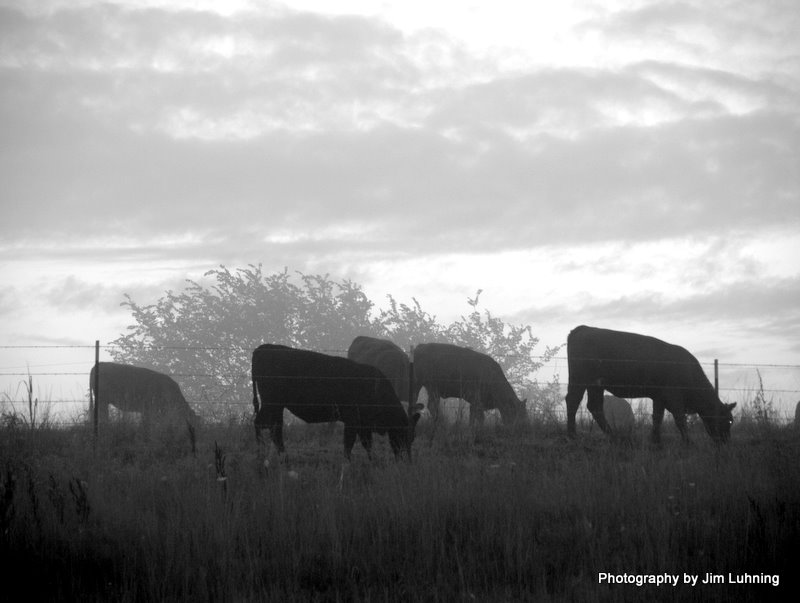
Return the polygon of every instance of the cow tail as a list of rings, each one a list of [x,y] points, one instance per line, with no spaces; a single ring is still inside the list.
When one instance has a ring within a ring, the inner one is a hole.
[[[257,388],[257,382],[255,376],[253,376],[252,381],[253,394],[253,398],[254,418],[258,414],[259,408],[259,404]]]

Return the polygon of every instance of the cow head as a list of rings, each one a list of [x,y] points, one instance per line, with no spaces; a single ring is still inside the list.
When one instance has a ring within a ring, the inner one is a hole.
[[[720,443],[728,442],[730,435],[730,428],[733,421],[732,410],[736,407],[736,403],[727,404],[720,402],[715,408],[712,414],[701,416],[707,431],[714,441]]]
[[[503,406],[499,408],[504,424],[509,425],[523,423],[527,420],[527,399],[519,400],[515,395],[510,406]]]
[[[405,455],[407,460],[411,462],[411,446],[415,437],[415,431],[416,425],[420,418],[424,405],[419,403],[409,405],[407,417],[407,426],[388,430],[389,441],[395,456],[399,457]]]

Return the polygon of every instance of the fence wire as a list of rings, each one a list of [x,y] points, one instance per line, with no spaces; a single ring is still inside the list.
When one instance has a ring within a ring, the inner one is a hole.
[[[82,365],[83,363],[73,361],[61,363],[51,362],[44,364],[23,364],[18,362],[6,367],[0,366],[0,378],[15,379],[47,377],[66,377],[85,378],[87,392],[88,388],[89,371],[94,364],[94,358],[87,358],[85,371],[67,370],[36,370],[45,368],[70,367]],[[718,362],[719,372],[745,369],[755,371],[763,369],[795,371],[800,371],[800,365],[771,363]],[[96,350],[96,345],[62,344],[31,344],[27,345],[0,345],[0,350],[18,351],[31,350],[39,352],[47,350]],[[189,346],[165,345],[163,346],[147,346],[141,351],[211,351],[237,353],[248,352],[247,348],[232,346]],[[768,388],[761,385],[755,387],[719,387],[719,393],[750,393],[757,391],[767,395],[800,396],[800,389],[783,387]],[[234,385],[221,381],[219,373],[201,372],[171,372],[166,374],[178,380],[189,379],[216,379],[217,387],[230,389]],[[563,356],[533,355],[531,359],[556,363],[567,363],[569,357]],[[251,402],[197,400],[189,400],[198,405],[216,403],[245,406]],[[325,348],[317,352],[345,356],[348,350],[339,348]],[[65,404],[85,403],[87,400],[61,399],[48,401],[48,403]],[[121,345],[99,345],[100,350],[121,350]],[[641,363],[642,359],[600,359],[605,361],[622,362],[627,361]],[[299,379],[298,375],[270,375],[270,378]],[[694,362],[646,361],[646,362],[694,365]],[[8,394],[0,395],[0,402],[7,403],[13,401]],[[247,372],[242,372],[242,378],[249,382],[250,377],[249,366]],[[518,354],[491,356],[497,358],[513,358]],[[714,362],[700,362],[702,367],[714,367]],[[566,384],[559,384],[560,390],[565,392]],[[331,379],[342,380],[349,378],[336,377]],[[627,387],[620,383],[616,386]]]
[[[176,350],[191,351],[213,351],[244,352],[251,353],[253,349],[240,346],[189,346],[153,345],[143,347],[139,352],[172,351]],[[12,350],[79,349],[95,350],[98,346],[101,350],[121,350],[126,348],[118,345],[62,345],[0,345],[0,349]],[[761,368],[800,369],[800,365],[771,363],[720,363],[720,366]],[[346,356],[349,350],[342,348],[324,348],[315,350],[306,350],[324,354]],[[527,357],[535,360],[567,362],[568,356],[531,355]],[[647,362],[662,364],[680,364],[693,365],[695,362],[686,362],[666,360],[652,360]],[[523,356],[517,353],[499,354],[489,354],[480,352],[493,358],[513,358]],[[642,362],[639,358],[624,359],[620,358],[600,359],[598,360],[624,362]],[[713,366],[713,362],[700,362],[701,366]],[[72,361],[71,363],[53,363],[53,365],[78,364]],[[587,358],[577,357],[577,359],[584,359],[595,360],[595,357]],[[443,356],[459,354],[450,354],[445,353],[437,355]],[[413,349],[418,346],[412,346],[412,355]],[[48,366],[46,365],[32,365],[36,366]],[[4,370],[1,366],[0,370]]]

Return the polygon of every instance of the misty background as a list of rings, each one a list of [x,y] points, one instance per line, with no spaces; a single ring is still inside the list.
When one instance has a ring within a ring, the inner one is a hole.
[[[530,325],[543,346],[557,346],[579,323],[639,332],[685,346],[703,363],[727,363],[721,386],[747,392],[759,386],[754,366],[785,411],[800,398],[800,283],[797,259],[800,255],[800,10],[795,2],[565,2],[556,7],[500,0],[487,5],[440,2],[232,2],[80,2],[0,1],[0,275],[0,346],[87,346],[114,341],[133,323],[123,294],[145,305],[223,265],[233,269],[261,263],[266,273],[285,270],[354,280],[380,308],[388,297],[421,306],[447,324],[470,311],[467,301],[480,288],[482,305],[511,325]],[[87,376],[94,349],[3,347],[0,356],[5,392],[18,388],[19,373],[60,373],[36,376],[44,398],[84,396]],[[557,359],[539,378],[567,380],[566,363]]]

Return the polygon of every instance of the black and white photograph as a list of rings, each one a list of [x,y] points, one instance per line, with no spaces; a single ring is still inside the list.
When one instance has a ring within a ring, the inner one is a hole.
[[[800,508],[800,6],[797,0],[566,0],[562,2],[415,0],[0,0],[0,560],[8,601],[433,601],[763,601],[796,591]]]

